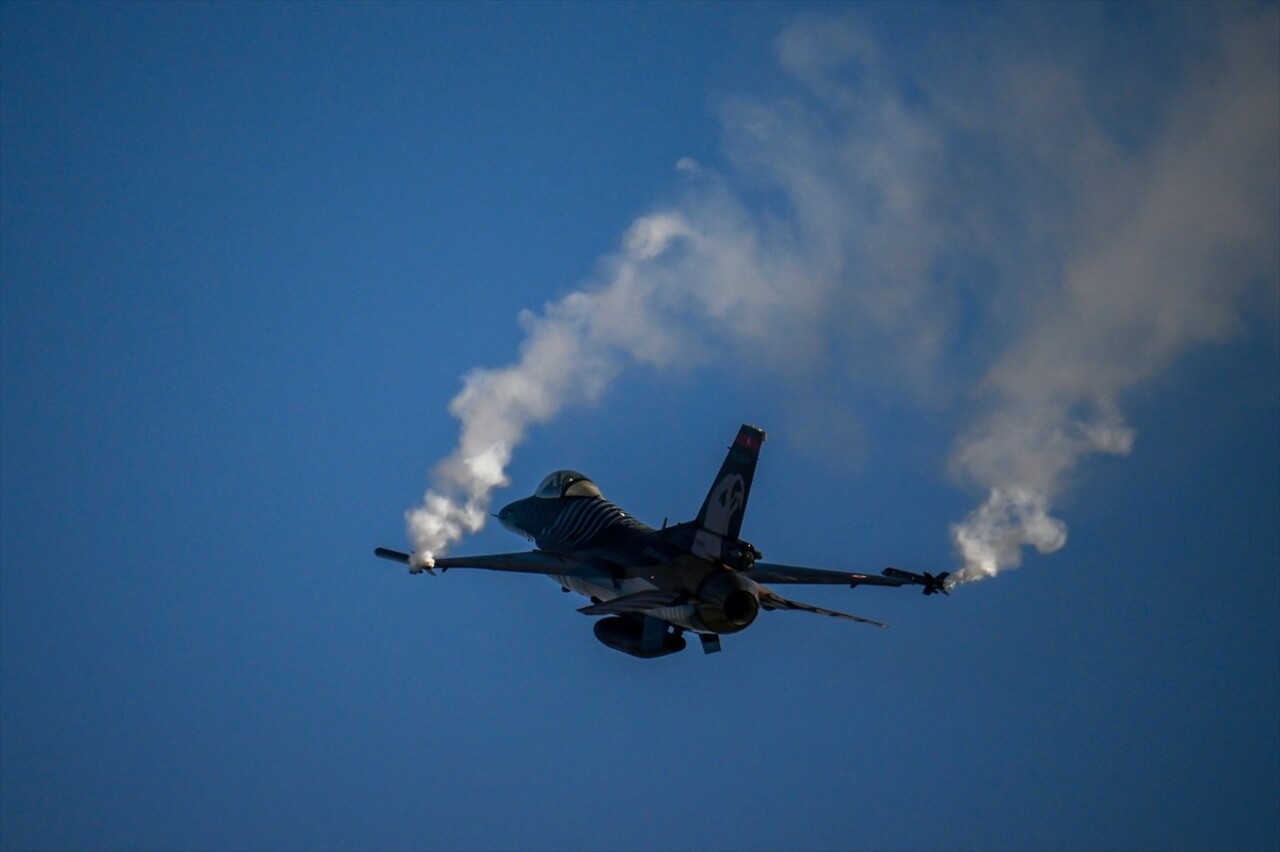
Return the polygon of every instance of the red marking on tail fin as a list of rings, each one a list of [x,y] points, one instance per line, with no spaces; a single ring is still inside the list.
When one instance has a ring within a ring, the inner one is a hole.
[[[760,450],[764,436],[764,432],[750,431],[747,429],[742,429],[735,440],[734,446],[757,452]]]

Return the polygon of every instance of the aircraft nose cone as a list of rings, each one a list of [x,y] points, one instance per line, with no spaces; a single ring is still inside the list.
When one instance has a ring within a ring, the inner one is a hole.
[[[519,535],[524,536],[528,535],[516,524],[515,517],[514,504],[508,504],[498,511],[496,516],[500,523],[508,530]]]

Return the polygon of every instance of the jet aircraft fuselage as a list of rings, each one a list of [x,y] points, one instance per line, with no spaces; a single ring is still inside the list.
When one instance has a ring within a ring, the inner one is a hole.
[[[590,598],[595,605],[643,592],[669,592],[673,603],[646,609],[644,614],[695,633],[723,634],[736,632],[750,625],[759,611],[760,591],[752,579],[719,563],[694,556],[689,548],[678,543],[679,529],[667,535],[640,522],[601,496],[533,496],[507,505],[497,515],[504,526],[532,540],[540,551],[572,558],[601,566],[601,576],[551,575],[562,587]],[[558,471],[547,479],[571,478],[574,483],[590,482],[574,471]]]
[[[945,575],[916,574],[891,568],[878,575],[823,570],[760,562],[761,553],[738,536],[764,432],[755,427],[743,425],[695,521],[653,529],[605,499],[596,484],[576,470],[558,470],[544,479],[533,496],[505,505],[496,515],[505,528],[534,542],[533,552],[435,559],[429,565],[405,553],[378,547],[376,555],[408,563],[411,571],[467,567],[548,575],[565,590],[583,595],[592,602],[579,610],[584,614],[608,616],[595,624],[595,635],[607,646],[640,657],[660,656],[684,649],[683,631],[698,635],[706,653],[720,650],[719,636],[739,632],[752,624],[761,610],[791,609],[884,626],[873,620],[787,600],[763,584],[812,583],[891,586],[923,585],[925,594],[947,591]]]

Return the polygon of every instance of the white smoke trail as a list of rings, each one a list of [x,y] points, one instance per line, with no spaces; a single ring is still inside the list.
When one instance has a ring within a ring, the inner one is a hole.
[[[617,368],[616,357],[600,342],[601,318],[591,309],[592,297],[578,293],[549,308],[543,317],[526,312],[520,317],[527,333],[518,363],[498,370],[476,369],[466,376],[462,392],[450,403],[450,412],[463,423],[459,446],[435,471],[436,486],[426,493],[423,504],[406,515],[417,562],[430,567],[436,556],[467,534],[480,530],[487,516],[493,490],[507,484],[505,469],[516,446],[523,440],[527,426],[552,418],[570,401],[594,401],[608,384]],[[627,257],[633,265],[661,247],[656,244],[664,238],[659,224],[644,231]],[[622,275],[620,289],[635,276]]]
[[[952,537],[964,565],[956,575],[956,583],[995,575],[1000,569],[1020,566],[1023,546],[1031,546],[1044,555],[1064,547],[1068,535],[1065,523],[1048,515],[1051,499],[1061,490],[1064,478],[1082,457],[1090,453],[1129,454],[1135,435],[1114,412],[1101,419],[1079,420],[1056,408],[1052,400],[1022,400],[1019,409],[1011,402],[991,415],[979,430],[970,433],[959,444],[953,461],[965,474],[989,487],[987,499],[962,522],[952,526]]]
[[[718,174],[686,159],[677,164],[687,190],[676,205],[637,219],[594,279],[559,301],[521,316],[526,335],[518,362],[500,369],[472,371],[449,409],[463,424],[458,448],[435,471],[433,488],[407,518],[419,559],[425,562],[484,523],[493,490],[506,484],[505,467],[529,426],[549,420],[567,405],[595,402],[629,363],[665,368],[725,357],[788,375],[819,374],[845,394],[869,385],[938,407],[962,399],[976,365],[991,364],[980,386],[981,417],[957,440],[952,465],[957,474],[985,491],[987,500],[951,532],[969,580],[1019,564],[1024,545],[1048,553],[1064,545],[1066,526],[1048,513],[1073,470],[1088,453],[1129,453],[1135,436],[1119,412],[1123,393],[1159,372],[1190,345],[1226,338],[1258,280],[1275,288],[1278,207],[1277,10],[1203,11],[1222,35],[1215,50],[1188,63],[1186,86],[1162,94],[1163,124],[1149,139],[1119,141],[1096,116],[1085,58],[1044,56],[995,37],[954,65],[932,64],[927,76],[899,70],[851,19],[805,18],[778,39],[778,61],[796,88],[775,100],[734,99],[722,106],[728,172]],[[985,67],[972,67],[973,54],[991,57]]]
[[[1149,151],[1104,162],[1077,201],[1076,240],[1066,245],[1061,290],[1042,301],[1041,315],[989,373],[985,389],[994,401],[989,413],[957,443],[953,463],[962,474],[988,489],[988,499],[951,532],[964,564],[958,580],[978,579],[1019,564],[1023,544],[1048,554],[1066,544],[1066,526],[1047,511],[1078,462],[1089,453],[1128,454],[1135,436],[1118,411],[1118,401],[1127,390],[1159,373],[1190,346],[1225,339],[1242,326],[1241,313],[1260,284],[1274,292],[1280,283],[1277,255],[1280,225],[1280,16],[1273,6],[1255,21],[1246,16],[1225,21],[1213,57],[1170,108],[1162,132]]]

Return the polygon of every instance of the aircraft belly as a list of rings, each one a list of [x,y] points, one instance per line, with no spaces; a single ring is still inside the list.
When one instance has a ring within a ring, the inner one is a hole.
[[[658,589],[657,585],[643,577],[629,578],[623,581],[620,588],[579,577],[567,576],[555,576],[551,578],[563,587],[594,601],[607,602],[633,593]],[[647,611],[646,615],[696,633],[712,633],[701,620],[696,607],[692,603],[675,606],[658,608]]]
[[[692,632],[701,633],[709,632],[701,622],[695,606],[690,603],[685,605],[655,609],[646,614],[675,625]]]
[[[630,593],[657,589],[656,585],[643,578],[627,578],[619,581],[616,585],[612,582],[573,576],[553,576],[552,578],[563,587],[591,599],[606,602]]]
[[[551,578],[562,586],[589,599],[601,602],[607,602],[633,593],[658,589],[658,585],[643,577],[628,578],[622,581],[620,588],[581,577],[567,576],[555,576]],[[645,614],[687,630],[700,633],[709,632],[701,620],[693,603],[676,606],[656,608]]]

